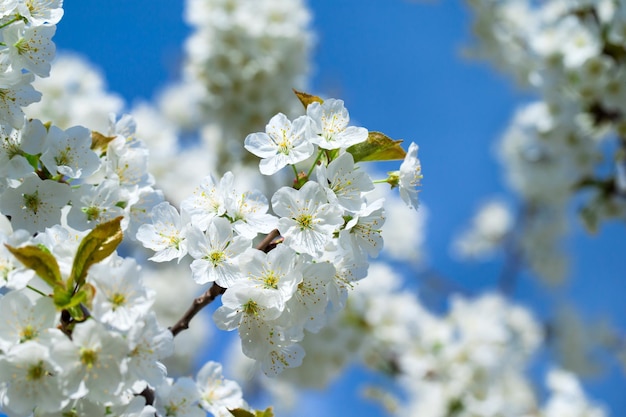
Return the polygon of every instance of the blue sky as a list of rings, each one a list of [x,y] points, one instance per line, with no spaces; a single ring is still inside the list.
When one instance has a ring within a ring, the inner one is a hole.
[[[517,105],[529,99],[524,92],[517,90],[509,78],[496,72],[484,62],[469,61],[462,58],[461,49],[470,44],[469,13],[461,2],[446,0],[424,4],[400,0],[355,0],[325,1],[311,1],[317,35],[311,92],[343,98],[353,118],[372,130],[384,131],[389,136],[419,143],[424,175],[422,198],[429,209],[427,248],[430,265],[463,287],[475,292],[494,287],[501,265],[497,262],[485,264],[460,264],[451,257],[449,249],[451,236],[462,229],[480,203],[494,194],[507,196],[505,183],[494,154],[493,143],[506,127]],[[176,78],[182,53],[181,44],[188,31],[182,20],[183,1],[148,0],[112,1],[81,0],[65,2],[65,18],[60,23],[54,40],[60,50],[80,52],[103,70],[110,89],[122,95],[129,101],[151,98],[163,85]],[[514,299],[530,306],[540,314],[548,314],[559,299],[569,298],[591,318],[608,317],[622,329],[626,329],[626,305],[623,301],[623,272],[626,268],[623,240],[623,224],[605,225],[597,236],[587,236],[580,225],[575,224],[566,245],[572,251],[573,275],[563,289],[552,291],[523,273],[519,280]],[[608,361],[610,371],[603,378],[586,381],[590,393],[616,410],[626,409],[626,399],[621,395],[626,381],[614,361]],[[356,371],[333,388],[333,398],[342,400],[363,375]],[[369,403],[354,409],[345,402],[340,406],[365,416],[383,415]],[[349,415],[334,407],[334,415]]]

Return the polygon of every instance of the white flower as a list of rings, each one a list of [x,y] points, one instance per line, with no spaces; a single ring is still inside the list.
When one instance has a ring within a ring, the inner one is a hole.
[[[344,308],[347,297],[347,289],[353,287],[355,282],[366,277],[369,265],[366,258],[360,256],[356,257],[353,250],[345,250],[339,246],[335,252],[326,252],[323,259],[335,266],[335,272],[334,276],[329,282],[327,286],[327,293],[333,311],[338,311]]]
[[[297,261],[296,253],[291,249],[285,246],[281,245],[268,253],[253,249],[247,251],[240,257],[240,268],[244,279],[237,282],[251,287],[260,289],[261,293],[267,295],[269,299],[274,299],[274,294],[278,294],[278,299],[275,300],[275,305],[280,311],[284,310],[285,302],[289,300],[296,290],[297,286],[302,280],[302,276],[300,265]]]
[[[159,416],[168,417],[206,417],[206,413],[202,411],[198,404],[200,397],[199,391],[194,381],[190,378],[183,377],[178,379],[175,383],[171,385],[166,382],[156,388],[157,400],[156,406]]]
[[[264,194],[257,190],[242,193],[237,190],[234,185],[235,178],[231,172],[226,172],[220,182],[220,187],[226,196],[226,217],[233,223],[232,228],[239,234],[249,239],[254,239],[258,233],[268,233],[276,228],[277,218],[267,212],[270,207]]]
[[[196,228],[191,228],[187,236],[189,253],[195,260],[191,263],[192,276],[196,283],[203,284],[210,282],[215,282],[223,288],[228,288],[240,277],[237,259],[246,249],[251,247],[252,241],[242,236],[233,237],[232,228],[230,222],[223,218],[215,218],[210,224],[205,234]]]
[[[368,133],[367,129],[360,127],[348,126],[349,120],[349,115],[342,100],[328,99],[321,104],[318,102],[311,103],[307,108],[307,114],[310,118],[308,130],[308,139],[323,149],[332,149],[345,148],[364,141],[368,138]]]
[[[419,186],[422,178],[420,161],[417,157],[418,147],[415,143],[411,143],[404,160],[400,166],[399,177],[399,189],[402,200],[411,208],[417,209],[419,204],[418,197],[418,191],[415,187]]]
[[[24,153],[33,155],[41,153],[43,144],[46,134],[46,129],[40,120],[33,120],[26,122],[24,127],[20,130],[11,129],[6,126],[0,126],[0,176],[16,179],[22,178],[33,172],[34,168],[28,161]]]
[[[0,54],[0,124],[6,124],[14,128],[21,128],[24,124],[25,119],[22,108],[41,99],[41,94],[34,89],[31,84],[34,78],[33,74],[13,70],[5,72],[6,60],[2,60],[2,56]]]
[[[300,366],[305,355],[304,349],[298,343],[285,343],[281,340],[279,340],[279,334],[273,330],[272,335],[271,345],[273,348],[268,355],[260,360],[262,371],[268,376],[273,377],[278,375],[286,368],[292,368]]]
[[[251,134],[246,137],[244,147],[249,151],[262,159],[259,166],[261,173],[265,175],[272,175],[287,165],[293,165],[310,157],[314,151],[314,146],[306,138],[305,131],[307,126],[308,120],[306,116],[302,116],[294,120],[293,124],[284,114],[280,113],[270,119],[265,133],[261,132]]]
[[[28,0],[24,1],[19,1],[18,8],[20,15],[24,17],[33,25],[39,26],[44,24],[53,25],[57,24],[63,16],[63,0]]]
[[[317,182],[309,181],[299,190],[288,187],[283,187],[276,192],[272,198],[272,206],[275,213],[281,217],[278,222],[278,228],[285,240],[285,244],[302,253],[307,253],[313,256],[319,255],[334,232],[344,222],[342,217],[343,211],[337,206],[328,204],[326,194]]]
[[[55,344],[54,350],[65,357],[73,359],[73,366],[66,365],[65,369],[71,369],[68,379],[73,382],[80,384],[81,397],[86,394],[93,401],[100,401],[104,402],[118,400],[120,390],[123,386],[123,373],[125,369],[124,359],[129,351],[126,341],[116,333],[108,330],[105,326],[90,318],[85,322],[77,324],[73,329],[71,342]]]
[[[104,163],[107,176],[112,179],[117,179],[121,187],[131,188],[149,186],[153,185],[154,181],[153,177],[148,173],[148,161],[149,153],[147,148],[133,140],[132,136],[128,138],[121,136],[110,142],[107,151],[106,158]]]
[[[229,200],[227,215],[233,221],[232,228],[239,234],[247,238],[252,239],[256,237],[258,233],[262,233],[267,234],[277,227],[277,218],[268,213],[269,205],[264,194],[257,190],[249,191],[239,195],[237,198]]]
[[[298,285],[297,289],[291,299],[287,302],[286,307],[287,314],[284,314],[280,317],[281,323],[287,327],[295,327],[299,329],[305,329],[311,332],[316,333],[324,326],[325,322],[326,308],[329,300],[328,295],[328,286],[335,275],[335,267],[329,262],[306,262],[302,269],[302,273],[303,279]],[[305,336],[303,333],[297,338],[301,339]]]
[[[0,323],[0,349],[6,352],[13,346],[31,340],[40,341],[47,329],[54,328],[58,315],[52,299],[48,297],[39,297],[35,302],[28,298],[23,291],[12,291],[8,293],[0,299],[0,314],[3,319]]]
[[[362,208],[359,212],[355,213],[353,218],[349,220],[345,227],[340,233],[339,240],[340,244],[345,250],[353,253],[357,259],[365,260],[368,254],[371,257],[377,257],[383,246],[383,239],[381,235],[381,228],[385,221],[384,210],[382,206],[383,200],[378,200],[373,203]]]
[[[97,225],[124,215],[125,211],[118,203],[125,203],[128,199],[128,194],[124,189],[120,188],[118,182],[111,180],[106,180],[95,186],[88,184],[83,184],[74,190],[74,194],[70,210],[67,216],[67,222],[70,226],[79,230],[91,229]]]
[[[185,233],[186,227],[177,210],[168,202],[162,202],[154,207],[151,212],[152,224],[145,224],[139,227],[136,237],[143,245],[143,246],[156,252],[150,259],[156,262],[163,262],[178,258],[179,262],[187,253],[187,245]]]
[[[244,407],[241,387],[234,381],[224,379],[222,372],[222,365],[216,362],[209,361],[197,372],[196,383],[200,393],[200,405],[207,411],[216,417],[231,417],[232,415],[229,410]]]
[[[9,188],[0,195],[0,212],[11,217],[11,222],[14,229],[25,229],[32,233],[41,231],[45,228],[60,223],[61,217],[61,210],[71,199],[71,190],[68,185],[49,180],[42,180],[35,175],[27,177],[17,188]]]
[[[14,69],[25,69],[41,77],[47,77],[50,72],[50,64],[54,56],[55,50],[55,46],[51,39],[55,32],[56,26],[47,26],[25,27],[24,22],[17,22],[5,28],[3,34],[4,38],[3,40],[8,47],[9,55]]]
[[[154,312],[150,312],[140,321],[135,323],[128,333],[127,338],[130,351],[128,355],[129,359],[127,363],[127,379],[132,382],[136,381],[133,387],[136,393],[144,389],[146,384],[153,386],[157,386],[164,382],[167,371],[164,365],[159,361],[170,356],[174,350],[174,343],[173,336],[170,330],[159,326]]]
[[[0,381],[5,385],[5,389],[2,404],[3,410],[11,415],[29,416],[35,408],[40,411],[49,412],[59,411],[70,400],[65,392],[64,375],[63,371],[68,364],[63,361],[57,362],[58,357],[52,355],[48,347],[33,341],[29,341],[14,347],[0,361]]]
[[[227,183],[232,185],[232,173],[227,172],[220,181],[219,187],[211,175],[204,177],[200,185],[194,189],[193,194],[181,202],[181,210],[185,211],[189,214],[192,223],[203,231],[205,231],[213,218],[217,216],[221,216],[226,212],[225,198],[229,190],[225,188]]]
[[[140,226],[146,223],[150,222],[150,214],[152,209],[158,204],[164,202],[164,196],[162,190],[156,190],[149,186],[138,189],[139,190],[133,193],[130,206],[127,211],[128,215],[128,228],[124,234],[135,241],[137,232]],[[122,222],[122,227],[124,226],[124,222]]]
[[[128,331],[149,309],[153,302],[154,294],[143,285],[140,273],[140,268],[132,258],[109,259],[109,260],[93,265],[89,270],[88,280],[92,281],[96,289],[96,294],[93,301],[92,315],[100,321],[120,330]]]
[[[326,192],[329,202],[333,204],[337,203],[346,210],[355,211],[359,210],[363,202],[361,197],[362,193],[373,190],[374,186],[368,174],[362,170],[355,167],[353,158],[350,153],[345,152],[326,166],[322,165],[318,166],[316,170],[316,174],[317,180]]]
[[[251,285],[245,280],[240,280],[225,292],[222,297],[222,306],[217,309],[213,315],[214,321],[218,328],[229,331],[236,329],[241,326],[252,328],[260,326],[265,321],[269,321],[275,319],[281,314],[284,303],[281,299],[281,295],[278,291],[270,292],[264,291],[263,289]],[[249,320],[252,324],[245,325]],[[255,342],[251,338],[250,343]]]
[[[88,129],[81,126],[72,127],[64,131],[54,126],[51,126],[45,141],[41,161],[48,170],[54,174],[58,172],[70,178],[74,178],[87,177],[96,171],[100,165],[100,159],[96,153],[90,148],[92,143],[91,133]]]

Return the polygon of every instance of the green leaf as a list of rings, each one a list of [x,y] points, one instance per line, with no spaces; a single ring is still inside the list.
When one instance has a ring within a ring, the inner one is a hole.
[[[273,411],[271,407],[268,407],[267,409],[263,411],[257,410],[256,413],[256,417],[274,417],[274,415]]]
[[[274,417],[273,409],[269,406],[266,410],[260,411],[262,410],[257,410],[253,413],[244,409],[238,408],[239,409],[229,410],[229,412],[235,417]]]
[[[230,410],[228,411],[235,417],[254,417],[256,416],[252,413],[246,410],[239,408],[238,409]]]
[[[405,159],[406,153],[400,145],[403,141],[401,140],[394,140],[382,133],[378,132],[369,132],[368,137],[366,141],[352,146],[346,150],[351,153],[355,162],[364,161],[378,161],[401,160]]]
[[[118,245],[122,242],[123,236],[120,224],[123,217],[121,216],[110,221],[97,226],[81,241],[75,257],[70,276],[70,282],[75,283],[80,286],[84,284],[88,269],[94,264],[100,262],[114,252]]]
[[[320,104],[323,103],[323,99],[317,96],[312,95],[307,93],[292,89],[294,93],[306,109],[308,105],[314,102],[319,102]]]
[[[63,286],[63,281],[61,275],[59,266],[54,256],[46,249],[34,245],[15,248],[5,244],[5,247],[25,266],[30,269],[34,270],[37,274],[41,278],[52,287]]]

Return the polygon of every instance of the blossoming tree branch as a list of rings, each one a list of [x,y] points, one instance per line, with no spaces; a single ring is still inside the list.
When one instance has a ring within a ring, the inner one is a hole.
[[[61,0],[1,0],[0,5],[0,252],[3,294],[0,300],[0,408],[10,416],[146,416],[271,415],[271,411],[253,411],[246,403],[237,384],[222,377],[221,365],[211,360],[194,377],[169,378],[162,360],[173,353],[173,337],[193,323],[192,318],[201,308],[221,296],[221,305],[212,317],[220,329],[239,332],[242,350],[266,374],[273,377],[287,368],[299,366],[306,353],[300,343],[306,331],[315,334],[345,306],[350,288],[367,275],[369,259],[377,257],[383,245],[381,229],[385,220],[384,201],[368,197],[377,182],[397,187],[406,204],[417,209],[421,170],[415,143],[405,152],[398,141],[351,124],[344,102],[295,92],[304,105],[303,115],[292,120],[280,112],[270,119],[264,132],[250,133],[240,145],[259,158],[259,172],[268,177],[290,169],[294,178],[268,198],[259,190],[240,189],[233,172],[198,179],[199,186],[177,208],[165,199],[148,170],[149,151],[136,135],[135,121],[129,116],[112,117],[106,133],[81,126],[58,128],[53,121],[26,118],[23,108],[41,99],[32,84],[35,77],[48,77],[55,49],[52,38],[63,13]],[[144,285],[139,264],[131,257],[123,257],[116,252],[122,241],[137,241],[153,253],[151,261],[164,262],[191,257],[189,278],[208,289],[200,298],[187,300],[189,311],[175,323],[159,323],[152,309],[155,293]],[[404,160],[398,170],[374,181],[361,166],[365,161]]]

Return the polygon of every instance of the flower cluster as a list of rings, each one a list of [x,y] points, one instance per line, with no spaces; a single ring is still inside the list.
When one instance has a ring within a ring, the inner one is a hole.
[[[2,322],[0,326],[0,409],[10,417],[76,415],[106,416],[171,415],[174,409],[189,409],[186,415],[225,414],[227,409],[246,407],[237,384],[223,380],[219,364],[209,363],[198,374],[197,379],[170,380],[161,361],[173,352],[173,333],[158,323],[152,308],[155,294],[144,285],[139,266],[133,259],[120,257],[114,250],[122,242],[122,231],[132,238],[152,208],[164,199],[152,186],[154,182],[147,170],[147,149],[136,137],[134,121],[128,116],[106,122],[107,132],[99,134],[81,126],[59,126],[25,117],[23,107],[39,99],[40,95],[32,87],[34,76],[48,77],[55,48],[51,38],[63,13],[62,1],[11,0],[0,2],[0,196],[0,277]]]
[[[186,60],[183,68],[184,80],[167,91],[162,102],[164,113],[187,128],[203,126],[210,122],[219,126],[220,134],[204,134],[203,140],[210,141],[210,149],[219,156],[216,161],[217,171],[222,172],[232,168],[232,164],[247,156],[240,147],[240,140],[248,133],[260,129],[271,116],[279,111],[291,114],[298,111],[298,103],[291,92],[292,87],[303,89],[308,68],[309,55],[312,39],[309,27],[310,16],[309,11],[302,0],[242,1],[220,0],[191,0],[186,3],[185,17],[187,22],[192,28],[192,33],[185,43]],[[194,112],[180,112],[181,108],[195,108]],[[189,114],[195,114],[195,120],[190,120]]]
[[[626,60],[624,30],[626,26],[624,3],[610,0],[586,1],[569,1],[553,0],[539,3],[528,0],[505,2],[489,0],[469,0],[476,16],[474,28],[479,41],[474,49],[475,53],[494,62],[539,96],[539,101],[527,105],[517,112],[500,145],[500,155],[511,187],[520,194],[524,202],[520,227],[522,234],[520,246],[528,263],[535,272],[551,281],[560,281],[566,274],[566,261],[557,246],[567,226],[561,219],[566,217],[567,205],[579,194],[585,195],[580,213],[585,225],[593,232],[603,220],[610,218],[626,219],[626,197],[623,178],[626,99],[625,78]],[[549,234],[544,226],[556,223]]]
[[[55,126],[65,129],[77,125],[88,126],[92,130],[107,132],[110,124],[110,114],[120,114],[124,106],[124,101],[120,96],[106,92],[106,83],[102,73],[85,59],[78,55],[58,53],[51,68],[49,77],[43,78],[36,78],[33,83],[34,88],[42,94],[41,100],[28,106],[24,109],[27,117],[48,121],[54,121]],[[142,134],[142,138],[148,137]]]
[[[0,326],[0,383],[2,395],[1,409],[10,416],[47,416],[67,414],[103,416],[110,412],[120,416],[133,416],[158,410],[165,416],[170,414],[164,410],[181,400],[194,412],[188,415],[206,415],[201,409],[212,412],[220,408],[236,408],[244,406],[240,391],[230,383],[229,389],[221,392],[215,388],[224,383],[219,365],[209,363],[198,373],[197,381],[182,379],[175,381],[166,378],[166,368],[159,362],[173,352],[173,334],[159,325],[151,308],[155,294],[146,288],[142,280],[140,268],[133,259],[121,257],[114,253],[90,268],[82,285],[75,287],[80,295],[86,289],[95,296],[81,304],[82,319],[74,318],[71,308],[59,310],[60,296],[59,287],[37,268],[37,273],[18,263],[19,259],[32,266],[22,255],[29,253],[33,256],[33,248],[45,248],[45,252],[54,257],[54,263],[41,254],[40,259],[52,269],[59,268],[58,279],[62,282],[74,275],[79,259],[84,258],[86,240],[93,237],[92,233],[73,231],[67,227],[56,225],[33,237],[21,230],[14,233],[2,233],[0,241],[10,244],[11,253],[3,245],[1,257],[7,288],[22,287],[8,292],[0,300],[0,310],[5,319]],[[143,397],[136,397],[146,389],[156,390],[153,405],[146,405]],[[54,292],[54,297],[44,296]],[[185,389],[184,398],[179,394]]]
[[[449,312],[439,317],[423,307],[415,295],[402,288],[401,277],[384,264],[376,262],[371,265],[369,276],[353,291],[345,309],[317,335],[307,334],[303,342],[308,354],[300,367],[288,370],[277,380],[285,384],[319,387],[325,386],[347,366],[357,361],[393,377],[400,389],[400,395],[387,383],[382,387],[373,387],[368,390],[375,398],[382,399],[393,415],[464,416],[507,416],[552,417],[563,415],[598,417],[607,415],[604,410],[586,397],[575,375],[556,369],[548,370],[546,377],[551,394],[543,405],[526,373],[529,362],[538,349],[544,336],[541,326],[528,310],[496,294],[487,294],[474,298],[456,295],[452,297]]]
[[[51,39],[56,30],[56,25],[63,15],[62,0],[50,1],[27,1],[5,0],[0,3],[0,38],[2,42],[0,49],[0,123],[19,130],[24,124],[24,112],[21,108],[39,100],[41,96],[31,85],[36,75],[42,77],[48,76],[50,71],[50,63],[54,55],[55,47]]]
[[[153,261],[162,262],[182,258],[188,254],[194,259],[190,266],[194,280],[200,284],[213,283],[224,290],[222,305],[214,314],[215,323],[223,330],[238,329],[244,354],[257,361],[267,375],[276,375],[286,367],[299,366],[305,353],[299,344],[306,330],[316,332],[325,324],[329,315],[344,306],[348,288],[366,275],[369,257],[377,257],[382,247],[381,228],[385,219],[381,200],[369,201],[365,195],[374,188],[373,180],[356,164],[354,155],[360,155],[358,146],[368,140],[367,129],[349,125],[349,114],[341,100],[317,100],[307,103],[307,114],[291,121],[283,114],[276,115],[269,122],[265,131],[251,134],[245,140],[245,148],[262,158],[259,167],[262,174],[273,175],[289,164],[295,171],[294,186],[278,188],[269,201],[258,191],[244,192],[236,187],[235,175],[228,171],[218,182],[210,176],[205,178],[192,195],[182,201],[180,213],[168,202],[157,205],[151,213],[151,223],[139,227],[137,239],[154,252]],[[402,171],[421,171],[415,152],[407,154]],[[253,249],[252,242],[257,236],[269,234],[271,240]],[[309,172],[299,172],[295,165],[309,160]],[[413,192],[401,184],[401,189]],[[270,202],[273,214],[269,213]]]

